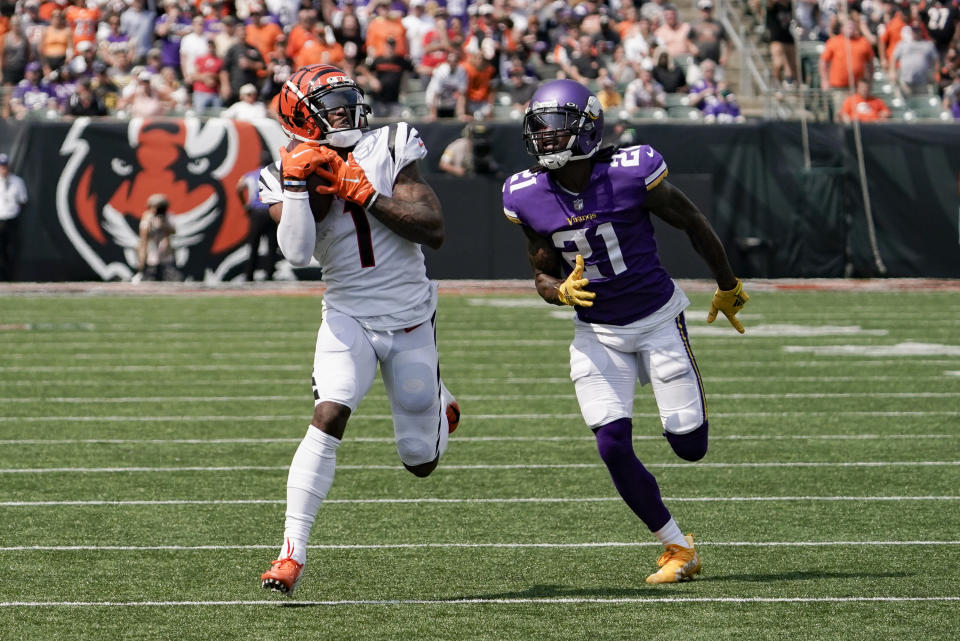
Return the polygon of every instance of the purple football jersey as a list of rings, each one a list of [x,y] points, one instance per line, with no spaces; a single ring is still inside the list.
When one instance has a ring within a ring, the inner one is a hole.
[[[503,190],[504,213],[510,221],[528,226],[538,235],[551,240],[563,257],[563,278],[573,270],[576,254],[582,254],[585,265],[584,277],[589,279],[588,290],[597,293],[592,307],[575,307],[581,321],[615,325],[625,325],[650,315],[664,305],[673,294],[675,286],[659,259],[654,230],[646,204],[647,192],[661,182],[667,174],[667,166],[661,155],[647,144],[620,149],[609,161],[596,161],[587,187],[580,193],[569,192],[552,180],[547,172],[524,171],[507,178]]]

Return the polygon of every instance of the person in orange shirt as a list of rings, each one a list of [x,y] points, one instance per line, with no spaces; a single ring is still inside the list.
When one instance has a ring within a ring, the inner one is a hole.
[[[317,20],[317,13],[312,9],[301,9],[298,14],[298,21],[291,29],[288,35],[285,53],[286,57],[292,60],[295,59],[301,48],[305,42],[313,37],[313,27]]]
[[[907,25],[908,21],[901,7],[891,0],[885,3],[884,11],[886,18],[878,39],[878,49],[882,65],[889,73],[892,62],[893,52],[900,40],[903,27]]]
[[[71,29],[67,24],[62,10],[57,9],[52,13],[51,24],[44,29],[39,48],[40,57],[44,65],[44,75],[49,74],[53,69],[58,69],[65,63],[68,51],[73,49],[73,38]]]
[[[365,44],[368,57],[373,58],[387,55],[386,50],[386,40],[392,36],[396,44],[395,53],[403,57],[408,57],[408,45],[406,37],[406,31],[402,23],[400,13],[391,9],[387,0],[381,0],[375,6],[376,15],[368,24]]]
[[[260,53],[265,61],[273,49],[275,41],[283,35],[283,31],[281,27],[266,16],[263,6],[258,4],[252,4],[249,8],[249,20],[245,28],[246,42],[255,47]]]
[[[828,40],[819,60],[821,87],[825,91],[831,89],[843,89],[851,87],[850,77],[851,69],[854,83],[863,77],[872,78],[874,53],[871,45],[860,33],[859,29],[853,20],[848,19],[843,22],[841,34],[833,36]]]
[[[480,50],[469,52],[467,58],[460,66],[465,69],[467,76],[467,82],[465,94],[466,99],[463,107],[465,113],[458,114],[461,119],[482,119],[491,116],[494,96],[491,83],[496,74],[496,67],[483,57]]]
[[[856,92],[847,97],[839,114],[840,121],[848,124],[856,120],[863,122],[871,122],[890,119],[891,111],[881,99],[870,94],[871,84],[869,78],[862,78],[857,83]]]
[[[331,37],[328,42],[326,35],[326,26],[321,22],[315,22],[312,37],[303,43],[298,53],[293,59],[295,69],[312,64],[329,64],[338,66],[344,61],[344,51],[342,46]]]
[[[68,6],[65,10],[65,15],[67,22],[72,29],[74,45],[75,46],[81,42],[88,41],[96,44],[96,36],[101,14],[100,9],[89,3],[88,0],[79,0],[76,5]]]

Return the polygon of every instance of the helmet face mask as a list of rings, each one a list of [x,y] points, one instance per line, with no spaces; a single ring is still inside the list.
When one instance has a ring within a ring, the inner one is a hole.
[[[310,65],[297,71],[282,87],[279,108],[279,118],[285,132],[292,138],[303,141],[327,144],[336,147],[351,147],[357,143],[368,125],[367,118],[372,109],[364,102],[363,90],[340,69],[327,65]]]
[[[557,169],[565,165],[568,161],[589,158],[599,149],[603,131],[603,111],[598,99],[587,89],[578,83],[568,80],[556,80],[545,84],[535,92],[523,120],[523,136],[527,153],[537,157],[539,164],[548,169]]]

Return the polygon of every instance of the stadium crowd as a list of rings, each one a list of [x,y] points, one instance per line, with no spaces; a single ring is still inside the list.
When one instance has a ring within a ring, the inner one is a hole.
[[[326,62],[342,68],[365,88],[377,117],[457,118],[466,121],[518,115],[540,80],[566,76],[585,83],[597,92],[606,107],[632,114],[666,106],[671,96],[682,96],[710,119],[740,119],[740,108],[722,80],[728,42],[722,26],[712,17],[712,0],[699,0],[696,21],[681,21],[677,8],[665,1],[463,0],[12,0],[0,0],[0,62],[4,90],[3,115],[16,118],[114,115],[125,117],[224,111],[234,118],[252,118],[271,111],[283,82],[301,65]]]
[[[0,71],[2,75],[2,116],[17,118],[115,115],[120,117],[220,113],[233,118],[256,118],[272,111],[282,83],[301,65],[326,62],[341,67],[365,88],[377,117],[484,119],[518,117],[540,80],[567,77],[584,83],[597,93],[604,107],[624,116],[662,116],[666,107],[684,105],[710,121],[742,121],[738,101],[724,81],[730,43],[714,12],[713,0],[683,0],[682,12],[668,0],[20,0],[0,0]],[[854,100],[852,113],[869,120],[875,102],[870,92],[857,102],[856,81],[870,71],[874,56],[895,81],[900,94],[914,96],[934,91],[956,118],[960,116],[960,57],[956,39],[958,11],[951,0],[919,0],[907,3],[854,0],[845,8],[839,0],[748,0],[749,8],[765,28],[775,79],[788,87],[803,75],[796,65],[795,40],[826,42],[819,77],[825,91],[835,90]],[[852,42],[853,79],[847,75],[847,42]]]

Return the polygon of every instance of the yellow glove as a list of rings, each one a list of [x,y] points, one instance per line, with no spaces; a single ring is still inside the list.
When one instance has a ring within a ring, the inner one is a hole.
[[[738,280],[735,288],[731,290],[724,290],[716,289],[707,318],[707,323],[712,323],[718,315],[718,311],[723,313],[728,319],[732,326],[741,334],[746,333],[742,324],[735,316],[751,298],[743,289],[742,281]]]
[[[584,269],[584,263],[582,255],[577,254],[575,268],[567,278],[558,288],[558,298],[562,304],[573,306],[578,306],[591,307],[596,294],[588,291],[583,288],[589,283],[588,279],[582,278]]]

